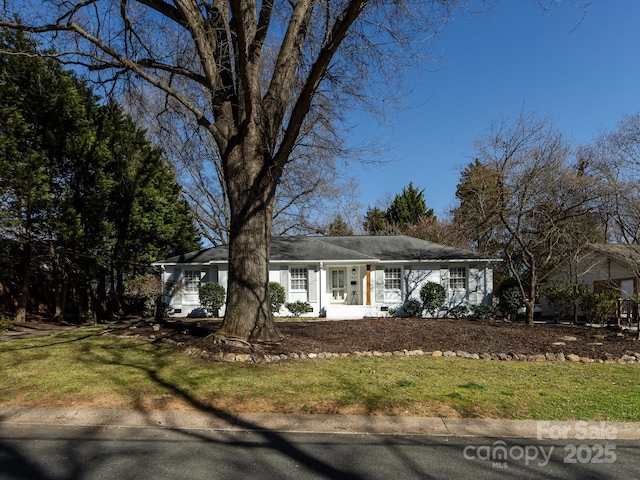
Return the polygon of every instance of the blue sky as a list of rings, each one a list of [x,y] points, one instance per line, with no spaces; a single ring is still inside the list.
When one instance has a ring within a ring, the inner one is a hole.
[[[438,61],[424,64],[420,70],[409,75],[407,85],[411,90],[401,112],[393,115],[384,126],[369,118],[362,117],[362,122],[349,137],[355,143],[375,139],[389,146],[383,158],[390,161],[378,167],[350,166],[349,174],[356,177],[360,185],[362,204],[371,207],[386,196],[392,197],[411,181],[424,191],[428,206],[440,217],[455,203],[455,191],[461,169],[472,160],[474,140],[486,133],[490,122],[503,115],[514,117],[524,110],[553,118],[559,128],[575,146],[588,143],[601,131],[615,128],[623,115],[640,112],[640,0],[593,0],[586,14],[567,1],[546,11],[538,7],[534,0],[503,0],[486,13],[471,15],[457,14],[434,41],[432,51],[439,57]]]

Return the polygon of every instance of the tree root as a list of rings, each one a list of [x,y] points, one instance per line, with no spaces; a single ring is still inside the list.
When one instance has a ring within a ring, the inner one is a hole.
[[[219,345],[228,345],[236,347],[242,347],[251,349],[252,351],[255,350],[254,346],[249,342],[242,339],[238,337],[232,336],[227,336],[216,332],[206,336],[205,339],[206,340],[213,336],[214,344]]]

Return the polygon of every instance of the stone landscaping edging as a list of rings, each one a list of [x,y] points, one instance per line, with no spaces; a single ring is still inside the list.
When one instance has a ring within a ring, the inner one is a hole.
[[[292,360],[307,359],[325,359],[355,357],[381,357],[414,356],[457,358],[493,361],[564,362],[587,364],[612,364],[627,365],[640,362],[640,352],[629,352],[617,358],[613,354],[603,353],[597,358],[585,357],[574,354],[554,353],[550,352],[535,354],[501,353],[471,353],[461,350],[455,351],[447,351],[400,350],[389,352],[375,351],[358,351],[351,353],[313,352],[309,353],[269,354],[212,352],[191,346],[184,349],[184,355],[188,357],[197,357],[217,361],[235,363],[275,363]],[[142,339],[149,341],[162,341],[182,346],[179,342],[166,338],[159,338],[155,335],[146,336],[140,335],[122,337]],[[558,347],[578,340],[574,336],[563,336],[560,341],[554,342],[550,345]],[[160,325],[152,325],[157,333],[160,329]],[[599,342],[595,342],[591,345],[603,345]],[[594,340],[600,340],[599,336],[595,335]]]
[[[193,347],[187,347],[184,352],[186,356],[203,358],[226,362],[251,363],[274,363],[292,360],[305,359],[324,359],[358,357],[386,357],[409,356],[422,356],[471,359],[493,361],[566,362],[588,364],[595,363],[628,365],[640,361],[640,352],[630,352],[618,358],[610,354],[604,353],[602,358],[581,357],[572,353],[567,354],[561,353],[550,353],[530,355],[511,353],[484,353],[480,354],[461,351],[440,351],[406,350],[389,352],[373,351],[368,351],[348,353],[315,352],[309,353],[297,353],[270,355],[266,354],[262,355],[238,353],[227,353],[221,352],[213,353]]]

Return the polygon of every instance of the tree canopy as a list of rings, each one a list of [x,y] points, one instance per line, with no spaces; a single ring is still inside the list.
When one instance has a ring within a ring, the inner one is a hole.
[[[17,268],[3,270],[2,282],[17,306],[16,320],[23,321],[32,287],[29,280],[36,267],[48,263],[48,297],[37,302],[48,304],[51,314],[60,315],[69,299],[65,295],[79,295],[78,290],[92,276],[101,278],[103,292],[111,291],[112,308],[121,304],[125,279],[148,268],[148,263],[161,257],[199,248],[199,242],[192,216],[172,173],[160,151],[146,140],[144,132],[113,102],[102,103],[89,86],[70,71],[65,71],[57,61],[37,56],[38,44],[23,32],[0,30],[0,139],[0,176],[3,186],[0,208],[0,230],[3,239],[12,244]],[[33,52],[32,56],[14,55],[12,51]]]
[[[279,183],[297,145],[305,137],[304,132],[334,131],[346,108],[357,100],[370,109],[376,98],[390,98],[381,92],[397,92],[399,67],[415,63],[417,50],[408,47],[426,45],[425,40],[442,26],[458,2],[431,0],[424,2],[372,2],[365,0],[324,1],[302,0],[297,2],[248,0],[241,2],[190,0],[132,0],[115,3],[107,0],[65,2],[32,0],[6,1],[0,25],[37,33],[60,46],[58,58],[90,69],[97,81],[132,90],[144,83],[165,95],[168,108],[176,107],[214,139],[227,195],[229,218],[229,264],[227,306],[224,321],[216,339],[223,341],[228,335],[245,339],[272,340],[280,338],[269,307],[268,268],[274,201]],[[16,13],[29,21],[15,20]]]
[[[527,310],[529,322],[533,324],[533,308],[536,297],[536,285],[541,276],[571,252],[580,249],[589,241],[602,241],[604,230],[595,213],[602,193],[598,178],[585,172],[569,145],[551,119],[523,113],[514,119],[503,118],[493,124],[490,132],[476,141],[476,161],[467,167],[458,186],[458,193],[461,203],[453,214],[468,220],[469,236],[490,253],[497,252],[503,257],[510,274],[517,282]]]
[[[396,195],[386,210],[382,210],[378,207],[368,209],[365,216],[364,227],[368,234],[373,235],[404,232],[408,227],[416,225],[429,219],[436,220],[433,208],[428,208],[424,196],[424,190],[418,190],[411,181],[407,186],[403,188],[402,192]]]

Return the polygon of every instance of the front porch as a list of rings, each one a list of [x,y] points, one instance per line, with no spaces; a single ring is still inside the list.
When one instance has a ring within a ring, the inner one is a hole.
[[[381,311],[379,306],[371,305],[347,305],[331,304],[326,306],[323,313],[326,318],[330,320],[338,320],[361,319],[367,317],[377,317],[386,316],[388,312]]]

